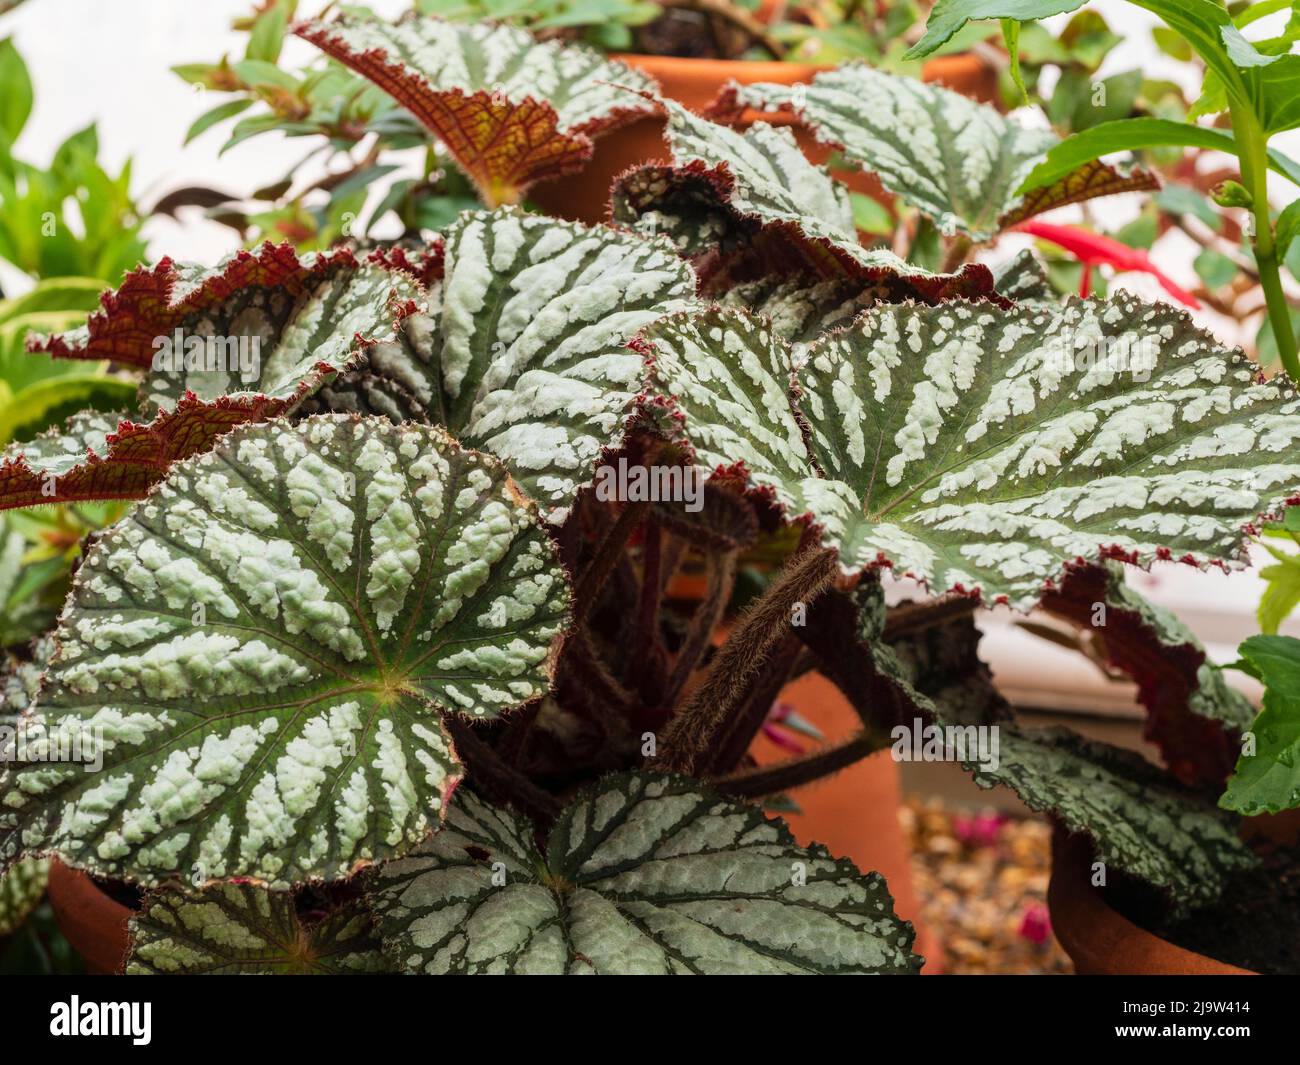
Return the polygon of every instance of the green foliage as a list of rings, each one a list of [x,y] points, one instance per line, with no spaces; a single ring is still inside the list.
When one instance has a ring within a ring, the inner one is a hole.
[[[722,799],[684,778],[631,772],[606,778],[574,798],[554,823],[544,849],[537,848],[535,827],[509,810],[492,807],[471,794],[459,795],[447,826],[405,859],[385,866],[377,875],[371,901],[388,954],[407,972],[439,974],[907,974],[919,970],[910,924],[898,920],[879,874],[863,875],[819,846],[799,848],[784,825],[751,806]],[[509,922],[494,917],[501,910],[517,916]]]
[[[1279,635],[1258,635],[1248,639],[1238,648],[1241,659],[1237,665],[1263,683],[1265,689],[1261,712],[1244,737],[1241,757],[1220,803],[1224,808],[1248,815],[1276,812],[1300,807],[1300,640]]]

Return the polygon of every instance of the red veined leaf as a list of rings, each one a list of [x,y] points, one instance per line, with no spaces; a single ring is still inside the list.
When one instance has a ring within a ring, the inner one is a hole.
[[[484,24],[455,24],[434,18],[411,15],[394,23],[344,16],[332,22],[304,22],[293,31],[384,90],[442,141],[490,206],[518,203],[533,184],[577,171],[591,157],[593,137],[654,110],[653,105],[615,86],[654,90],[655,84],[648,76],[581,46],[555,41],[539,42],[522,29]]]

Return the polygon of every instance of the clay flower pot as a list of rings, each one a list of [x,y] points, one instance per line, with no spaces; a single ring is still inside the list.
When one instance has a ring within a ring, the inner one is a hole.
[[[84,961],[88,973],[98,975],[115,974],[121,972],[128,946],[128,924],[132,911],[105,893],[86,873],[68,867],[55,859],[51,864],[48,886],[48,897],[61,931]]]
[[[925,957],[924,975],[942,974],[944,962],[940,941],[921,919],[920,905],[914,889],[910,853],[899,820],[901,789],[898,765],[888,750],[883,750],[829,777],[789,792],[802,811],[780,815],[801,844],[822,843],[835,856],[848,858],[862,870],[883,874],[900,918],[911,921],[918,934],[912,950]],[[835,685],[814,671],[799,678],[783,689],[778,701],[790,704],[798,714],[818,727],[828,743],[847,738],[861,726],[857,715]],[[761,735],[750,751],[762,765],[789,758],[793,755]]]
[[[1076,973],[1084,975],[1255,975],[1251,972],[1174,945],[1135,925],[1112,908],[1091,881],[1093,852],[1091,840],[1084,834],[1071,835],[1059,826],[1053,836],[1051,877],[1047,896],[1055,935],[1075,965]]]
[[[1055,935],[1075,964],[1077,973],[1088,975],[1259,975],[1253,971],[1237,967],[1177,946],[1137,926],[1115,911],[1091,881],[1093,854],[1091,841],[1084,835],[1071,835],[1058,825],[1053,837],[1052,868],[1048,899]],[[1244,839],[1295,847],[1300,840],[1300,809],[1245,819],[1239,832]]]
[[[616,177],[633,167],[652,163],[667,164],[671,158],[664,137],[664,119],[647,116],[597,139],[590,163],[578,173],[538,185],[530,198],[552,216],[592,224],[609,219],[609,191]],[[808,82],[828,66],[774,61],[714,60],[628,54],[612,56],[658,79],[663,95],[697,111],[709,104],[726,83],[733,80],[743,85],[763,83],[790,85]],[[937,82],[980,101],[992,102],[997,95],[997,73],[993,67],[974,55],[961,54],[933,59],[923,65],[922,80]],[[831,153],[788,115],[765,115],[750,111],[743,115],[738,125],[744,128],[760,118],[773,124],[796,125],[796,140],[813,163],[824,163]],[[854,171],[836,171],[850,189],[884,200],[885,194],[873,176]]]

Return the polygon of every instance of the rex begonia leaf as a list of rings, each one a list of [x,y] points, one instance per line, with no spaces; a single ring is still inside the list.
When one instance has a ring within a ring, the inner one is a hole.
[[[44,897],[48,880],[49,864],[48,859],[35,858],[18,861],[6,871],[0,874],[0,940],[10,935],[22,926],[27,917],[40,903]]]
[[[1063,729],[1028,729],[1016,724],[977,654],[979,635],[970,612],[930,629],[889,637],[881,585],[873,579],[848,592],[829,592],[813,603],[801,635],[818,656],[820,663],[874,730],[890,734],[901,760],[939,740],[945,758],[961,762],[982,788],[1009,786],[1031,809],[1058,817],[1071,831],[1085,832],[1093,839],[1102,862],[1164,890],[1179,908],[1213,901],[1234,871],[1254,865],[1253,855],[1235,833],[1235,819],[1215,809],[1203,793],[1188,790],[1136,753],[1083,739]]]
[[[351,902],[305,920],[297,912],[294,893],[270,891],[248,883],[220,883],[198,892],[167,890],[150,895],[130,923],[130,946],[124,969],[127,975],[348,975],[391,971],[373,935],[371,917],[360,902]]]
[[[408,300],[415,294],[407,275],[378,263],[362,263],[347,249],[299,256],[290,245],[267,243],[252,251],[238,250],[213,267],[167,259],[128,273],[119,288],[101,296],[101,306],[81,328],[31,340],[30,349],[60,358],[109,360],[147,371],[172,352],[161,347],[179,328],[187,341],[190,337],[258,338],[261,360],[288,369],[312,342],[323,347],[318,362],[342,363],[358,332],[370,337],[392,325],[395,316],[388,298]],[[212,398],[212,384],[197,376],[191,388]],[[184,388],[165,389],[175,402]],[[328,334],[317,333],[323,321],[331,324]],[[229,376],[222,392],[233,391]]]
[[[446,145],[447,150],[475,184],[488,206],[519,202],[534,183],[576,172],[591,156],[594,137],[654,110],[654,104],[619,87],[653,92],[657,85],[646,75],[582,45],[556,40],[540,42],[526,31],[503,25],[455,23],[411,14],[394,23],[348,16],[329,22],[300,23],[294,31],[389,94]]]
[[[0,856],[50,852],[93,872],[154,884],[182,870],[193,878],[248,877],[276,885],[347,875],[359,866],[400,853],[428,834],[462,772],[440,715],[491,718],[546,691],[568,604],[567,581],[545,533],[500,464],[460,447],[437,428],[323,414],[291,426],[280,422],[244,428],[223,438],[213,450],[183,462],[85,555],[57,633],[58,650],[27,724],[27,753],[11,772],[0,808]]]
[[[965,591],[1027,610],[1073,561],[1119,557],[1139,565],[1174,556],[1202,565],[1240,563],[1245,525],[1278,508],[1300,489],[1300,399],[1283,376],[1263,381],[1239,350],[1225,348],[1178,310],[1121,294],[1104,301],[1072,300],[1061,306],[1023,304],[1005,311],[987,303],[880,305],[800,351],[796,380],[798,414],[787,399],[796,359],[764,320],[720,309],[669,316],[647,329],[660,401],[681,413],[679,431],[708,469],[744,465],[754,484],[772,493],[793,519],[810,513],[847,572],[885,563],[928,584],[932,592]]]
[[[1060,302],[1061,298],[1054,290],[1042,260],[1032,251],[1026,249],[1019,252],[999,269],[994,272],[994,284],[998,294],[1016,303],[1037,302]]]
[[[1300,804],[1300,641],[1293,637],[1274,635],[1254,635],[1242,643],[1239,652],[1249,670],[1264,684],[1262,707],[1258,716],[1250,726],[1248,736],[1253,742],[1242,749],[1233,774],[1220,801],[1221,806],[1249,816],[1293,809]]]
[[[119,289],[103,296],[102,307],[82,328],[33,341],[31,349],[67,358],[110,359],[147,371],[141,390],[144,418],[86,411],[72,417],[65,427],[31,442],[11,444],[0,457],[0,508],[79,500],[140,498],[177,461],[210,447],[214,439],[237,424],[267,420],[294,409],[313,390],[358,359],[365,346],[395,337],[400,318],[413,310],[420,288],[408,274],[377,261],[358,262],[347,250],[299,258],[290,246],[265,244],[255,252],[237,252],[212,270],[168,261],[129,274]]]
[[[1028,173],[1060,139],[1049,130],[1031,128],[957,92],[907,77],[878,71],[860,62],[816,74],[809,85],[730,85],[713,105],[713,113],[724,116],[748,108],[792,112],[825,144],[836,147],[850,163],[876,174],[885,188],[915,206],[948,235],[963,234],[979,242],[1033,214],[1100,195],[1159,187],[1155,177],[1144,170],[1123,171],[1095,162],[1034,193],[1031,201],[1016,192]]]
[[[456,440],[499,457],[554,521],[562,517],[580,488],[590,480],[601,452],[621,446],[623,428],[646,384],[643,354],[627,345],[638,331],[662,315],[695,305],[695,275],[667,243],[602,226],[589,227],[505,209],[464,214],[445,234],[442,281],[429,290],[429,314],[408,317],[397,341],[370,349],[366,371],[333,383],[321,398],[325,402],[383,413],[422,408],[428,420],[445,425]]]
[[[966,764],[978,786],[989,788],[999,784],[1010,787],[1031,810],[1051,813],[1073,831],[1087,833],[1094,841],[1098,858],[1109,866],[1163,889],[1179,910],[1215,901],[1235,872],[1253,867],[1257,860],[1238,835],[1236,819],[1216,810],[1198,793],[1186,791],[1135,752],[1088,740],[1062,728],[1025,729],[999,725],[997,765]]]
[[[1100,566],[1079,567],[1068,572],[1058,587],[1044,595],[1042,607],[1093,633],[1106,660],[1129,675],[1138,686],[1140,700],[1147,710],[1145,737],[1158,746],[1169,770],[1185,784],[1220,786],[1231,771],[1240,748],[1240,733],[1249,726],[1254,713],[1247,698],[1227,684],[1221,671],[1207,660],[1205,649],[1192,632],[1170,612],[1146,600],[1124,582],[1123,566],[1113,562]]]
[[[698,257],[717,248],[759,258],[768,272],[786,275],[798,272],[890,284],[896,299],[908,294],[931,300],[988,294],[993,286],[990,272],[980,264],[966,264],[958,274],[932,274],[881,248],[864,248],[858,241],[847,191],[823,168],[807,161],[789,129],[760,123],[741,133],[698,116],[670,100],[660,101],[668,113],[667,136],[674,160],[671,166],[650,165],[621,176],[612,194],[612,219],[644,232],[665,234],[685,256]]]
[[[492,807],[467,791],[456,794],[444,828],[406,858],[384,865],[376,874],[371,900],[388,953],[405,971],[422,973],[651,974],[914,973],[921,962],[911,951],[913,929],[894,914],[891,898],[879,873],[864,875],[846,860],[833,858],[822,846],[800,847],[781,822],[767,819],[759,808],[714,796],[695,780],[649,773],[628,773],[607,777],[575,798],[556,820],[544,853],[537,849],[534,826],[509,810]]]

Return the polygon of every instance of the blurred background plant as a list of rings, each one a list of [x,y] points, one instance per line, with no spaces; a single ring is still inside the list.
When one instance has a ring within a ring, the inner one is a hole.
[[[8,265],[6,279],[15,294],[6,299],[0,290],[0,447],[29,440],[76,411],[89,407],[109,411],[128,406],[137,387],[102,363],[79,362],[26,353],[27,335],[77,328],[98,305],[101,292],[115,285],[146,256],[146,244],[141,235],[143,216],[130,195],[130,161],[114,176],[101,165],[96,127],[92,124],[64,139],[46,168],[26,161],[15,147],[30,118],[35,98],[31,76],[12,39],[0,39],[0,257]],[[0,650],[18,648],[51,625],[67,593],[71,571],[86,536],[120,514],[121,506],[54,506],[7,512],[0,520]],[[0,2],[0,16],[18,5]]]

